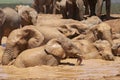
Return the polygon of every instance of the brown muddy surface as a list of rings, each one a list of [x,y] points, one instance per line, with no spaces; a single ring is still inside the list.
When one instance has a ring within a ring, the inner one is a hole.
[[[120,80],[120,57],[116,57],[115,60],[116,61],[107,61],[99,59],[95,59],[83,60],[82,64],[79,66],[75,66],[76,59],[69,59],[63,60],[61,65],[57,66],[38,66],[26,68],[18,68],[14,66],[4,66],[0,65],[0,80]],[[38,25],[47,26],[53,26],[51,25],[57,26],[63,24],[68,24],[72,22],[74,22],[71,19],[67,20],[68,21],[61,19],[60,20],[61,16],[60,15],[56,16],[57,15],[51,15],[47,14],[49,15],[39,15],[38,24]],[[2,53],[2,52],[0,49],[0,58]],[[74,21],[76,23],[79,21]]]
[[[58,66],[38,66],[26,68],[17,68],[13,66],[0,66],[0,79],[15,80],[22,80],[20,79],[25,80],[82,80],[80,79],[85,80],[120,80],[120,58],[116,57],[115,61],[107,61],[99,59],[95,59],[83,60],[82,64],[80,66],[76,66],[73,64],[77,61],[74,59],[69,59],[62,61],[62,64]]]

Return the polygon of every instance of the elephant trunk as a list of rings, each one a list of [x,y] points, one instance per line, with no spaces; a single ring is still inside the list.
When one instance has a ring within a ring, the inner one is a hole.
[[[58,43],[61,44],[61,45],[65,51],[66,53],[66,57],[71,57],[69,56],[76,57],[77,57],[77,61],[76,65],[80,65],[82,61],[82,55],[81,57],[82,54],[80,50],[77,46],[72,43],[72,41],[69,41],[71,40],[65,37],[60,37],[62,38],[58,38]]]
[[[113,44],[112,35],[110,31],[108,30],[102,33],[104,33],[104,37],[107,41],[108,39],[108,41],[112,47]]]

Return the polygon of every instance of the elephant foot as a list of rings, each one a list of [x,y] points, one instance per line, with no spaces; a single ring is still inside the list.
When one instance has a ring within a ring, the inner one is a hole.
[[[114,61],[115,59],[113,55],[111,54],[106,54],[102,55],[103,59],[111,61]]]

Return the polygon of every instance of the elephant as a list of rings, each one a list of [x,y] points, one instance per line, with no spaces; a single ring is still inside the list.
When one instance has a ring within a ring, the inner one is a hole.
[[[13,30],[19,28],[20,28],[21,20],[20,16],[18,14],[14,9],[7,7],[6,7],[2,9],[0,7],[0,43],[1,45],[1,40],[3,36],[4,36],[8,37],[9,33]],[[14,16],[14,17],[13,18],[13,16]]]
[[[8,37],[6,44],[6,47],[3,54],[2,59],[2,64],[5,65],[10,64],[8,63],[12,61],[12,60],[16,59],[16,58],[20,53],[26,49],[37,47],[41,45],[44,39],[44,36],[38,31],[32,27],[30,26],[28,26],[23,28],[17,29],[12,31]]]
[[[83,59],[99,59],[110,60],[110,61],[115,59],[113,54],[112,51],[111,46],[109,42],[105,40],[97,40],[94,42],[92,42],[86,39],[82,39],[76,38],[77,39],[72,39],[73,43],[82,51],[82,55]]]
[[[69,19],[82,20],[83,20],[84,14],[83,16],[84,12],[84,5],[83,0],[62,0],[57,4],[60,6],[60,10],[62,14],[63,18],[67,19],[71,18]]]
[[[53,9],[55,5],[56,0],[34,0],[33,3],[33,5],[32,5],[35,10],[39,13],[53,13]]]
[[[82,55],[83,59],[101,59],[102,57],[99,53],[97,49],[94,45],[95,44],[91,43],[91,41],[83,39],[74,39],[72,40],[75,45],[81,50],[83,54]]]
[[[39,27],[35,26],[31,25],[32,26],[26,26],[20,29],[19,29],[12,31],[8,38],[6,45],[7,45],[3,55],[2,58],[2,64],[5,65],[9,64],[12,60],[16,59],[17,56],[23,51],[27,49],[32,48],[38,47],[42,45],[44,45],[50,40],[54,38],[58,38],[60,44],[65,46],[62,46],[65,51],[66,49],[66,53],[68,54],[72,54],[77,55],[78,59],[79,59],[81,52],[71,41],[70,39],[66,37],[55,28],[49,27],[43,27],[37,26]]]
[[[95,26],[91,29],[94,33],[97,38],[97,39],[106,40],[110,43],[111,47],[112,47],[114,43],[113,44],[112,36],[112,32],[111,28],[107,23],[103,22]]]
[[[111,60],[111,61],[115,60],[115,58],[112,52],[111,46],[109,42],[106,40],[99,40],[94,43],[94,44],[98,49],[98,50],[103,58],[103,59],[107,60]]]
[[[81,34],[83,34],[88,27],[87,26],[83,26],[78,24],[68,24],[70,25],[65,24],[67,25],[62,25],[57,28],[58,30],[59,31],[67,37],[71,39],[75,38],[76,37]]]
[[[36,25],[37,21],[38,15],[35,9],[34,9],[27,5],[17,5],[15,9],[16,9],[21,18],[21,24],[22,26],[29,25]]]
[[[100,17],[101,17],[102,8],[103,2],[104,1],[106,2],[106,18],[108,18],[109,20],[110,16],[110,10],[111,4],[111,0],[92,0],[87,0],[90,7],[90,16],[96,15]],[[95,14],[95,12],[96,12],[96,13]]]
[[[42,46],[35,48],[29,49],[24,51],[18,56],[13,64],[14,65],[18,67],[31,67],[39,65],[40,67],[40,65],[44,65],[55,66],[60,64],[60,60],[64,59],[68,56],[62,46],[63,45],[59,43],[59,39],[53,39],[49,41],[48,42],[48,43]]]

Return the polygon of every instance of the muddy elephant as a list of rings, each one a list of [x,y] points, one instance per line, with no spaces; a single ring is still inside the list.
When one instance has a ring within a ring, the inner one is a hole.
[[[37,21],[38,15],[36,11],[37,10],[35,10],[29,6],[27,5],[18,5],[17,4],[16,9],[21,18],[21,24],[22,26],[29,25],[36,25]]]
[[[3,36],[7,36],[8,38],[9,33],[13,30],[15,29],[20,28],[21,19],[17,12],[13,9],[8,7],[1,9],[0,10],[0,43],[1,45],[1,40]],[[14,17],[13,18],[13,16],[14,16]]]
[[[77,20],[83,20],[84,9],[83,5],[84,6],[83,0],[62,0],[57,4],[60,5],[60,10],[62,14],[63,18],[68,19],[66,18],[70,19],[69,18]]]
[[[91,29],[94,33],[97,38],[97,39],[106,40],[110,43],[111,47],[112,47],[114,43],[113,44],[112,35],[112,29],[111,28],[107,23],[103,22],[99,24],[94,27],[93,26],[93,30]]]
[[[33,5],[32,5],[35,10],[39,13],[53,13],[53,8],[56,0],[34,0],[33,3]]]
[[[58,29],[53,28],[53,29],[50,27],[41,27],[39,26],[35,28],[35,26],[31,26],[33,25],[29,26],[26,26],[20,29],[16,30],[13,31],[8,38],[8,40],[6,44],[7,45],[2,58],[2,63],[3,65],[7,65],[8,63],[14,59],[23,51],[30,48],[34,48],[45,44],[50,40],[54,38],[58,38],[61,45],[65,45],[63,46],[62,46],[66,51],[67,54],[71,54],[71,53],[75,55],[78,55],[78,58],[81,53],[81,51],[72,43],[70,39],[66,38],[63,34],[58,31],[56,30]]]
[[[5,65],[7,64],[11,61],[15,59],[23,50],[36,47],[40,46],[44,39],[44,36],[38,31],[32,27],[28,26],[29,27],[25,27],[20,29],[13,30],[10,34],[8,38],[6,43],[6,47],[4,53],[2,57],[2,64]]]
[[[75,45],[81,50],[83,54],[82,55],[83,59],[101,59],[102,58],[97,49],[94,45],[95,44],[91,43],[91,41],[83,39],[74,39],[72,40]]]
[[[61,42],[59,44],[59,40],[55,39],[53,39],[49,41],[46,45],[31,49],[26,50],[21,53],[17,58],[14,63],[15,66],[20,67],[30,67],[40,65],[38,66],[42,65],[46,65],[55,66],[59,64],[60,64],[60,60],[64,59],[69,56],[66,54],[64,49],[63,48],[62,44],[60,44]]]
[[[106,17],[109,18],[110,16],[110,10],[111,4],[111,0],[92,0],[88,0],[88,3],[90,7],[90,16],[96,15],[100,17],[101,15],[103,3],[103,1],[107,2],[106,3]]]
[[[97,48],[103,59],[108,60],[114,60],[115,58],[112,52],[111,46],[109,42],[106,40],[99,40],[94,43],[94,44]]]

